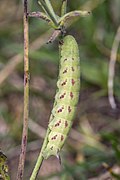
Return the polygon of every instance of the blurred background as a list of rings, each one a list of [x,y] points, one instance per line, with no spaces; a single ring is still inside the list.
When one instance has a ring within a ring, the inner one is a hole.
[[[113,43],[120,21],[120,0],[77,0],[75,1],[69,0],[67,11],[78,9],[92,10],[92,14],[88,17],[84,18],[73,18],[68,25],[67,34],[73,35],[76,39],[79,45],[81,64],[81,83],[80,98],[75,119],[73,125],[72,129],[61,153],[62,167],[56,158],[52,157],[45,161],[39,174],[38,179],[61,180],[61,179],[78,180],[104,180],[108,178],[120,179],[120,137],[120,76],[120,53],[119,49],[116,61],[114,83],[114,88],[115,100],[117,105],[117,109],[112,109],[108,100],[108,90],[107,86],[108,74],[108,68],[111,50]],[[12,180],[16,177],[21,140],[23,111],[23,5],[21,0],[5,0],[0,2],[0,89],[0,149],[8,156],[9,169]],[[25,180],[28,180],[37,159],[46,130],[54,99],[58,70],[59,59],[58,40],[50,44],[45,44],[51,35],[52,31],[46,23],[39,19],[29,18],[29,27],[30,47],[29,51],[30,65],[30,115],[27,154],[25,168]],[[40,7],[37,2],[31,0],[29,3],[29,11],[41,11]],[[61,1],[51,0],[56,13],[60,16]]]

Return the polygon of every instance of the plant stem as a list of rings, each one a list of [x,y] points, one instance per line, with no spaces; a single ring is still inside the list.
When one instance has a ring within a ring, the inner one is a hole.
[[[46,131],[46,134],[42,147],[39,155],[35,166],[31,176],[30,179],[31,180],[35,180],[37,177],[38,173],[43,161],[42,151],[43,151],[47,144],[48,135],[50,131],[48,127],[47,133]]]
[[[72,11],[66,14],[60,18],[58,23],[60,24],[64,24],[65,22],[71,18],[76,17],[78,16],[83,17],[90,15],[90,12],[88,11],[74,10],[76,11]]]
[[[39,0],[38,2],[41,6],[45,12],[47,14],[48,14],[51,19],[55,25],[56,26],[58,26],[58,22],[56,16],[56,15],[51,4],[49,0],[45,0],[45,3],[43,0]]]
[[[27,7],[27,2],[28,4],[27,0],[24,0],[24,15],[23,19],[24,23],[24,106],[23,123],[23,130],[22,137],[21,150],[21,154],[20,154],[18,170],[17,175],[17,180],[22,180],[23,178],[24,168],[26,152],[27,140],[28,128],[28,124],[29,108],[29,67],[28,50],[29,39],[28,34],[28,24]]]
[[[31,12],[33,13],[29,13],[28,16],[30,17],[34,17],[42,19],[46,21],[50,26],[54,28],[55,27],[53,21],[51,21],[51,20],[45,13],[41,12]]]
[[[62,0],[61,15],[61,17],[65,15],[67,11],[67,0]]]

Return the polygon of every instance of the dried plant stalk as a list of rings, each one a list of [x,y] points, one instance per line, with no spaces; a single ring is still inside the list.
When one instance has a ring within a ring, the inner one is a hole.
[[[119,45],[120,39],[120,26],[119,26],[114,40],[111,52],[110,60],[109,64],[109,68],[108,81],[108,94],[109,102],[112,108],[115,109],[116,107],[116,105],[113,93],[113,83],[115,71],[115,65],[117,57],[117,53]]]
[[[28,50],[29,39],[28,36],[28,24],[27,7],[27,0],[24,0],[24,107],[23,124],[23,130],[22,137],[21,152],[20,156],[18,169],[17,176],[17,180],[21,180],[23,179],[24,167],[26,152],[27,140],[28,124],[29,108],[29,67]]]

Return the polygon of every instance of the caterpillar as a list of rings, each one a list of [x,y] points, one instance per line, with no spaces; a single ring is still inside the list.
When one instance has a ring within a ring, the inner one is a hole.
[[[80,83],[80,62],[78,46],[76,41],[74,37],[70,35],[68,35],[63,38],[63,42],[60,46],[60,53],[61,55],[59,73],[57,85],[57,89],[55,97],[54,105],[51,114],[48,127],[50,131],[49,135],[48,136],[48,141],[47,145],[43,151],[42,153],[44,158],[45,159],[46,159],[52,155],[57,156],[57,158],[60,151],[63,146],[69,132],[72,125],[73,120],[75,116],[76,108],[79,99]]]

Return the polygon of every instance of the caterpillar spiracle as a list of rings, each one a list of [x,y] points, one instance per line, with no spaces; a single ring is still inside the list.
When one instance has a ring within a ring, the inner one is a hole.
[[[80,83],[80,64],[79,51],[77,43],[74,37],[70,35],[68,35],[64,37],[63,42],[60,48],[61,57],[60,60],[60,67],[57,85],[57,91],[55,97],[54,105],[52,110],[48,127],[50,131],[49,135],[48,136],[48,142],[46,148],[42,151],[44,159],[48,159],[47,158],[52,155],[58,156],[59,153],[64,144],[65,141],[72,125],[73,120],[75,116],[76,108],[79,99]]]

